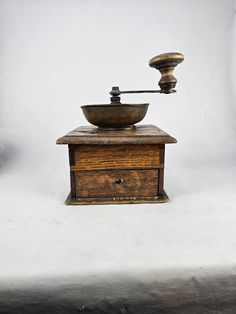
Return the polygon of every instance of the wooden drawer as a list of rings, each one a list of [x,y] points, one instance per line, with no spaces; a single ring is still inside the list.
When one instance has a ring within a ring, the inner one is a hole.
[[[78,145],[70,152],[71,160],[70,158],[71,171],[84,170],[123,169],[150,169],[163,167],[164,160],[163,157],[164,145],[92,145]]]
[[[158,192],[158,169],[152,169],[148,170],[114,170],[92,171],[75,171],[76,189],[76,198],[103,197],[153,197],[157,196]]]

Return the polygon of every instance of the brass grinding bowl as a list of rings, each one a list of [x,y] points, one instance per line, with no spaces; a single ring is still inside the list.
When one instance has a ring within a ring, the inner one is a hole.
[[[85,117],[89,123],[90,123],[101,128],[123,128],[130,127],[139,122],[145,117],[148,107],[149,103],[137,104],[132,104],[110,103],[112,104],[107,104],[85,105],[81,106]]]

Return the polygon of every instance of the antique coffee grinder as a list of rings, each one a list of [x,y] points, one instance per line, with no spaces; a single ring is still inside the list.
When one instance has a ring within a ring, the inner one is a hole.
[[[81,126],[57,140],[57,144],[67,144],[69,149],[71,191],[66,201],[67,205],[141,203],[155,203],[168,201],[168,197],[164,190],[164,166],[165,144],[170,143],[176,143],[176,139],[154,125],[135,125],[145,117],[149,103],[133,104],[121,104],[121,94],[136,93],[157,93],[170,94],[174,93],[177,81],[173,74],[174,68],[185,59],[181,53],[165,53],[151,59],[148,64],[161,72],[161,78],[159,82],[160,90],[134,90],[130,91],[120,90],[118,86],[112,87],[110,100],[110,104],[81,105],[85,118],[94,126]]]

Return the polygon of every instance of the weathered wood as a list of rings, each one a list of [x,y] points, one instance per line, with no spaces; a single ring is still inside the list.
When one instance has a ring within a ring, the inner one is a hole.
[[[75,173],[74,171],[70,171],[70,175],[71,191],[71,196],[72,198],[76,198],[76,178]]]
[[[154,170],[111,170],[89,171],[76,171],[76,198],[83,197],[125,197],[153,197],[158,195],[158,170],[156,169]]]
[[[134,204],[155,203],[162,203],[167,202],[169,198],[165,192],[164,190],[163,194],[155,197],[120,197],[92,198],[72,198],[70,193],[68,196],[65,202],[66,205],[98,205],[119,204]]]
[[[160,150],[160,161],[163,165],[164,164],[165,156],[165,144],[162,144],[158,146]]]
[[[74,150],[75,146],[73,145],[68,145],[69,156],[69,160],[70,166],[76,165],[75,164],[75,155]]]
[[[159,175],[158,173],[159,179],[159,183],[158,187],[159,191],[159,195],[163,195],[164,191],[164,167],[163,167],[159,169]],[[161,144],[163,145],[160,145],[160,159],[162,163],[164,163],[165,155],[165,144]]]
[[[165,148],[165,143],[174,143],[177,141],[166,133],[155,126],[149,125],[136,127],[131,130],[109,131],[100,130],[94,127],[81,127],[76,129],[57,141],[60,144],[68,144],[69,148],[71,191],[66,203],[71,205],[88,204],[113,204],[136,203],[158,203],[167,201],[168,198],[164,190],[164,170]]]
[[[90,126],[83,126],[76,129],[70,132],[66,135],[62,137],[57,140],[57,144],[73,144],[71,145],[80,144],[106,145],[115,144],[154,144],[177,143],[176,139],[170,136],[170,135],[159,128],[153,125],[137,125],[132,129],[128,130],[106,131],[100,129],[96,127]]]
[[[163,167],[164,162],[163,160],[161,164],[161,148],[157,145],[109,145],[104,146],[98,145],[72,145],[75,146],[74,151],[74,161],[71,165],[71,170],[91,170],[114,169],[151,169],[156,168]]]
[[[158,179],[159,177],[158,183],[159,181],[158,188],[158,195],[163,195],[164,191],[164,168],[160,168],[162,169],[158,169]]]

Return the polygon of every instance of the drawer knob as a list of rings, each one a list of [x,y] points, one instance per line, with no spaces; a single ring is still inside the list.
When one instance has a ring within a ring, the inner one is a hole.
[[[114,180],[114,183],[119,185],[124,183],[124,179],[122,178],[118,178]]]

